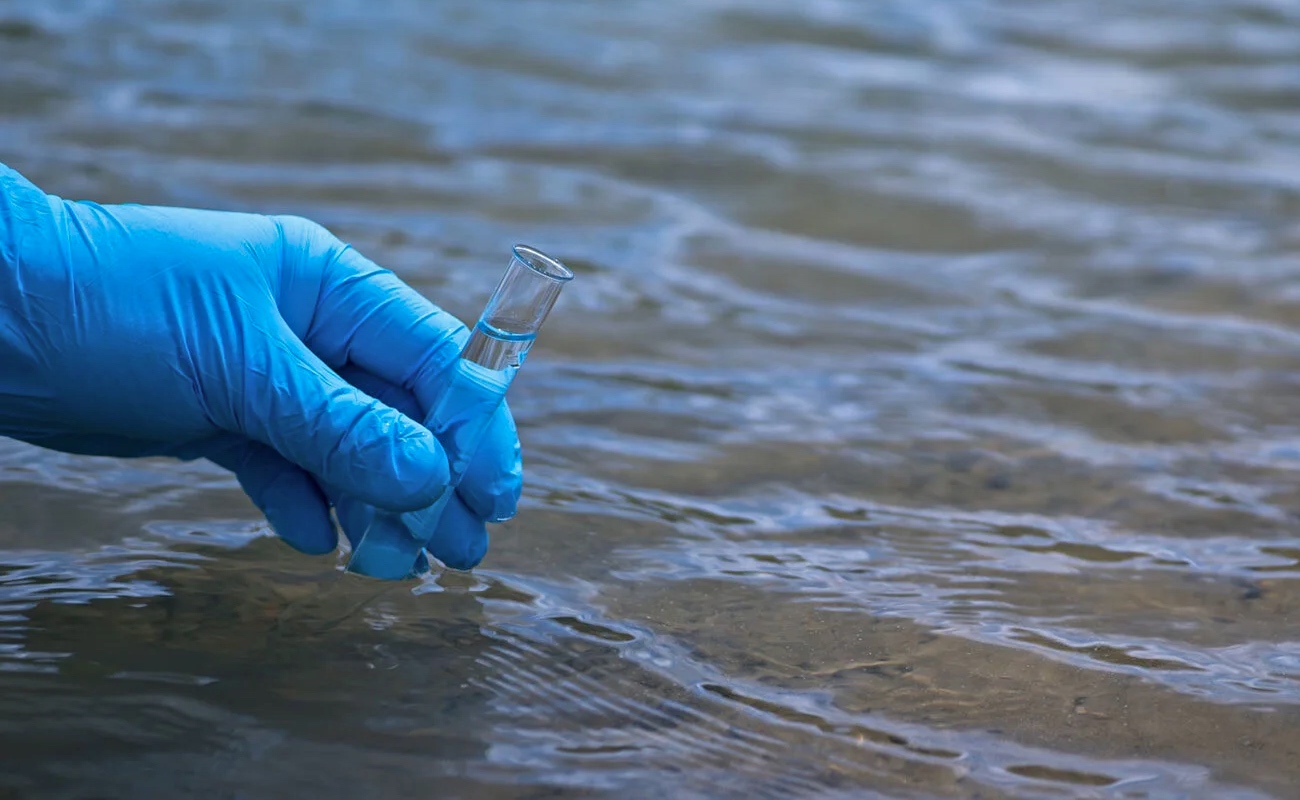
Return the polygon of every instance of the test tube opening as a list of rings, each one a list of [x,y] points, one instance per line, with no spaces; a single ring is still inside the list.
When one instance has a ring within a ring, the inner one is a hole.
[[[559,296],[561,290],[574,276],[571,270],[558,260],[530,246],[519,244],[512,247],[512,258],[483,311],[462,357],[495,370],[521,366],[535,338]]]
[[[514,255],[525,265],[546,277],[559,282],[566,282],[574,278],[572,271],[559,261],[529,246],[520,244],[513,248]]]
[[[565,284],[573,278],[573,273],[558,260],[532,247],[520,244],[511,249],[513,256],[494,291],[485,305],[480,321],[490,328],[508,335],[520,336],[535,335],[541,327]]]

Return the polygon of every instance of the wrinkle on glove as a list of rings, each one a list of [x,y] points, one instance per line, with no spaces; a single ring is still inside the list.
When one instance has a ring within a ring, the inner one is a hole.
[[[400,512],[424,508],[440,496],[450,477],[446,449],[422,422],[445,391],[448,374],[469,334],[464,324],[313,222],[301,218],[137,205],[101,205],[49,196],[10,168],[0,163],[0,435],[67,452],[128,457],[161,455],[208,459],[234,472],[242,488],[285,542],[306,553],[327,553],[338,545],[329,507],[357,506]],[[462,509],[427,535],[477,563],[486,548],[485,524],[514,515],[522,485],[518,438],[508,408],[501,404],[484,423],[489,431],[455,496]]]

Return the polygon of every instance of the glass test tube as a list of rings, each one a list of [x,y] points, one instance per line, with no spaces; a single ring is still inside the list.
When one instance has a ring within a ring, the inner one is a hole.
[[[450,384],[425,421],[447,450],[451,479],[440,498],[427,508],[398,515],[385,512],[385,525],[372,524],[355,546],[346,570],[381,579],[396,580],[413,576],[444,509],[466,471],[491,418],[528,353],[564,285],[573,278],[573,273],[559,261],[525,245],[514,246],[513,256],[478,320],[451,374]]]

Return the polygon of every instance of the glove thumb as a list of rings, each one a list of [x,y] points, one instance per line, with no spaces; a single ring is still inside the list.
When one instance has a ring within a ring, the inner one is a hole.
[[[325,364],[285,326],[276,335],[263,339],[264,344],[249,348],[252,361],[246,364],[242,398],[231,398],[245,436],[264,443],[329,486],[383,509],[400,512],[426,507],[436,500],[450,479],[447,457],[435,436],[427,428],[348,383]]]

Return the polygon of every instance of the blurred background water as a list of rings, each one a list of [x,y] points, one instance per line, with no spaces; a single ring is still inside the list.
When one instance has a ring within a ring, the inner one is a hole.
[[[203,464],[82,458],[0,443],[0,797],[91,798],[182,797],[1300,797],[1300,4],[1289,0],[812,0],[441,0],[0,0],[0,159],[62,196],[295,213],[315,218],[464,319],[475,315],[517,241],[555,253],[579,272],[511,395],[526,455],[526,499],[473,576],[437,575],[414,586],[339,582],[338,557],[300,557],[275,540],[229,475]]]

